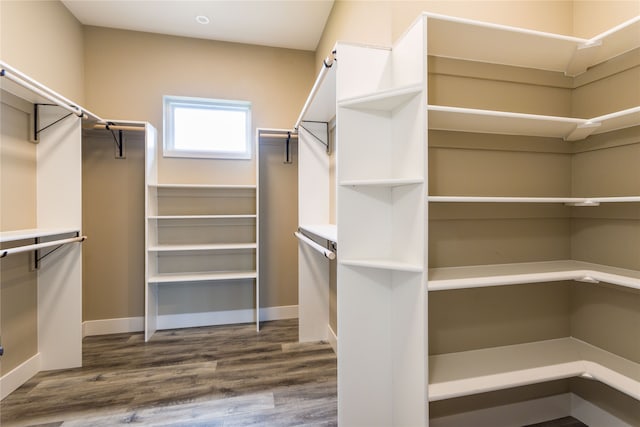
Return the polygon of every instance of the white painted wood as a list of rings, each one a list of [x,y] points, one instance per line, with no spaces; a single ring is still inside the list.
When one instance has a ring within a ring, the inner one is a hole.
[[[65,234],[79,233],[79,228],[60,228],[58,229],[26,229],[0,232],[0,243],[4,243],[8,242],[54,236]]]
[[[158,243],[158,238],[157,221],[153,224],[147,218],[158,215],[158,208],[157,204],[158,194],[157,186],[158,180],[158,146],[156,130],[148,122],[145,126],[145,213],[147,220],[145,222],[145,249]],[[157,271],[157,256],[148,250],[145,253],[145,276],[144,291],[145,297],[144,322],[145,342],[148,341],[157,329],[157,316],[158,286],[149,282],[150,271]]]
[[[159,189],[181,189],[210,190],[231,189],[244,190],[255,190],[257,185],[225,185],[203,184],[155,184],[150,185]]]
[[[237,272],[204,272],[182,273],[173,273],[151,274],[149,278],[149,283],[169,283],[192,282],[210,282],[232,280],[251,279],[255,279],[257,275],[256,271],[239,271]]]
[[[298,129],[302,120],[325,122],[329,122],[335,115],[336,95],[336,72],[337,64],[334,60],[332,67],[327,69],[324,64],[319,72],[315,83],[306,101],[300,116],[297,122],[294,126],[294,129]]]
[[[41,370],[41,366],[40,353],[37,353],[31,357],[0,377],[0,400],[2,400],[26,382]]]
[[[254,214],[240,214],[238,215],[232,214],[228,215],[155,215],[147,217],[150,220],[182,220],[205,219],[223,219],[246,218],[254,218],[258,217]]]
[[[171,245],[167,244],[161,245],[151,245],[148,247],[148,251],[153,252],[177,252],[200,251],[227,251],[245,249],[257,249],[257,243],[230,243],[228,244],[180,244],[182,245],[175,244]]]
[[[569,280],[581,281],[591,283],[604,282],[635,289],[640,289],[640,271],[625,269],[603,265],[571,260],[505,264],[471,266],[440,268],[429,268],[428,291],[440,291],[445,290],[522,284],[527,283],[538,283]]]
[[[359,47],[339,48],[337,130],[338,207],[337,220],[339,242],[338,287],[338,318],[340,345],[338,349],[338,421],[342,425],[390,426],[391,425],[427,425],[427,359],[425,262],[426,256],[426,86],[424,21],[419,20],[390,51]]]
[[[144,316],[136,316],[138,317],[118,318],[110,319],[88,320],[83,322],[83,337],[121,333],[126,333],[141,332],[145,330],[144,322],[145,318]]]
[[[329,322],[329,260],[321,254],[305,244],[298,244],[299,277],[298,290],[299,318],[299,342],[310,342],[322,340],[327,340],[327,326]]]
[[[606,197],[582,198],[542,197],[502,197],[480,196],[428,196],[428,202],[465,203],[559,203],[578,206],[597,206],[602,203],[635,203],[640,202],[640,196]]]
[[[331,325],[327,325],[328,331],[327,335],[328,337],[328,341],[332,348],[335,354],[337,354],[338,350],[338,339],[337,335],[332,328]]]
[[[577,339],[569,337],[544,341],[431,356],[429,358],[430,383],[429,388],[429,400],[434,401],[560,379],[581,376],[597,380],[640,401],[640,364],[623,358]]]
[[[42,260],[38,275],[38,350],[41,355],[41,369],[46,370],[79,367],[82,363],[82,245],[66,245]],[[76,116],[70,116],[48,129],[40,133],[40,141],[36,150],[37,172],[37,227],[46,229],[59,228],[81,230],[82,224],[81,187],[82,183],[81,168],[81,120]],[[55,108],[44,108],[41,115],[42,123],[49,123],[61,117],[66,113]]]
[[[310,233],[325,239],[331,242],[337,242],[337,226],[334,224],[300,224],[299,227],[302,230]]]
[[[250,323],[256,321],[256,310],[252,309],[246,309],[242,310],[233,310],[196,313],[170,314],[158,315],[158,330],[192,327],[210,326],[227,324]],[[298,313],[298,306],[293,305],[291,306],[261,307],[259,314],[260,318],[264,321],[278,320],[296,318]]]

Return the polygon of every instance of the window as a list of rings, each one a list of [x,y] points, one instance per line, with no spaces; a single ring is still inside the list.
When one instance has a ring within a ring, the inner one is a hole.
[[[163,156],[168,157],[189,157],[227,159],[251,159],[251,102],[168,96],[164,96],[164,147]]]

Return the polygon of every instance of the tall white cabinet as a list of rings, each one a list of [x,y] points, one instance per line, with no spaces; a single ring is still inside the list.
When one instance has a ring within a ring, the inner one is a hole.
[[[336,44],[337,68],[310,99],[307,117],[315,121],[336,121],[338,281],[338,412],[341,425],[471,425],[481,419],[493,425],[525,425],[571,414],[588,424],[636,425],[640,406],[640,292],[640,178],[637,167],[640,156],[640,16],[588,40],[438,15],[424,13],[391,49],[340,43]],[[321,289],[322,277],[300,258],[300,286]],[[319,308],[324,308],[323,292],[317,292]],[[301,145],[314,142],[301,132]],[[303,280],[305,268],[315,280]],[[300,302],[301,320],[307,305]]]

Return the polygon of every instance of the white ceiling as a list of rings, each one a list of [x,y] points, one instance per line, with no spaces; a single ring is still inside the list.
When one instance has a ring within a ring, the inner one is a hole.
[[[333,0],[184,0],[62,0],[65,5],[82,24],[105,27],[208,39],[311,51],[315,51],[333,4]],[[204,26],[195,21],[198,15],[209,17],[210,23]]]

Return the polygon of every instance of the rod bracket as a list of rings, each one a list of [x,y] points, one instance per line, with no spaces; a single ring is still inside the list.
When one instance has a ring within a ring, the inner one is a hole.
[[[117,159],[126,159],[125,152],[125,140],[122,128],[117,130],[117,136],[115,130],[109,127],[116,125],[112,122],[108,122],[104,125],[106,130],[111,132],[114,142],[115,153],[114,158]]]

